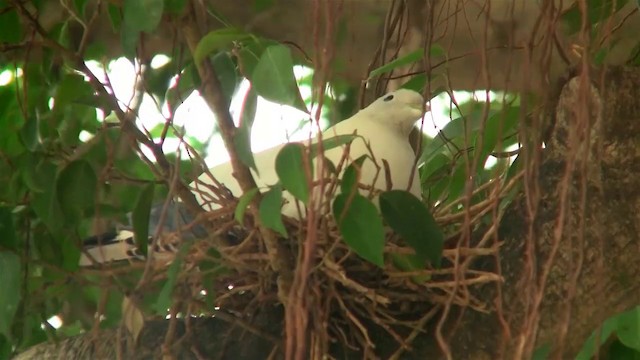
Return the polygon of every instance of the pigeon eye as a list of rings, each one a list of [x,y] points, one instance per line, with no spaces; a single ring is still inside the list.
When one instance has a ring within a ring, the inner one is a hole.
[[[386,102],[393,100],[394,99],[394,95],[389,95],[387,96],[382,100]]]

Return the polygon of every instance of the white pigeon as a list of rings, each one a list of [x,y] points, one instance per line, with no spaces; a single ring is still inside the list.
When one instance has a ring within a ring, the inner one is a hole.
[[[348,160],[354,160],[363,155],[371,155],[364,141],[368,144],[381,171],[368,158],[364,163],[361,170],[361,184],[374,187],[380,190],[387,190],[386,177],[382,159],[387,160],[393,189],[408,190],[416,196],[421,198],[420,183],[417,170],[413,170],[416,157],[409,143],[409,134],[416,121],[422,117],[424,110],[424,98],[417,92],[401,89],[385,95],[351,117],[325,130],[322,135],[323,140],[338,135],[360,135],[351,142]],[[122,230],[85,240],[85,251],[90,255],[91,259],[83,252],[80,262],[80,266],[90,266],[97,263],[144,258],[139,252],[133,239],[133,231]],[[284,144],[253,154],[259,174],[252,172],[257,184],[263,191],[267,186],[276,184],[279,180],[275,170],[275,158]],[[212,181],[206,172],[190,185],[196,190],[195,197],[206,210],[215,210],[221,206],[210,201]],[[229,162],[210,168],[210,173],[237,197],[243,193],[232,174],[233,169]],[[167,216],[163,225],[163,235],[170,235],[179,227],[193,220],[189,213],[183,209],[179,202],[172,203],[167,213],[177,215],[177,220],[171,220],[173,216]],[[344,155],[344,145],[323,152],[324,156],[337,166]],[[175,252],[175,246],[161,242],[155,248],[156,257],[163,260]],[[282,210],[283,214],[292,217],[298,217],[298,212],[291,195],[285,191],[284,196],[287,201]],[[153,206],[150,218],[149,234],[155,233],[163,204]],[[188,234],[184,236],[202,236],[202,234]],[[344,170],[348,163],[342,166]]]
[[[341,168],[345,170],[350,161],[372,153],[379,168],[369,159],[365,160],[361,170],[360,184],[382,190],[393,189],[408,190],[420,199],[421,195],[420,183],[417,171],[414,167],[416,156],[409,142],[409,135],[416,121],[423,116],[425,100],[418,92],[400,88],[381,97],[351,117],[323,131],[322,138],[326,139],[339,135],[360,135],[351,142],[347,164]],[[253,154],[258,173],[252,170],[255,181],[262,190],[279,182],[275,169],[275,159],[284,144]],[[195,189],[196,200],[208,211],[221,207],[210,200],[215,197],[209,196],[213,182],[209,174],[205,173],[190,185]],[[224,163],[210,169],[210,174],[236,197],[243,194],[233,174],[231,163]],[[287,200],[282,210],[283,214],[292,217],[298,217],[298,211],[292,195],[285,191],[283,196]],[[339,146],[324,152],[324,156],[337,166],[344,155],[345,146]],[[387,161],[392,185],[387,187],[386,175],[383,159]]]

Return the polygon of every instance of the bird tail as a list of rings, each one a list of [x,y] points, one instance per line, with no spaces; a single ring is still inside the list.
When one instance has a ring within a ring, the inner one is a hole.
[[[138,247],[134,239],[134,232],[127,230],[123,230],[116,232],[110,232],[100,235],[87,238],[83,243],[84,247],[81,256],[79,264],[84,267],[100,264],[124,261],[134,262],[137,261],[143,261],[147,258],[144,254]],[[174,256],[177,251],[177,245],[170,241],[157,241],[152,250],[154,253],[154,259],[159,260],[170,260]],[[151,237],[148,242],[151,243]]]

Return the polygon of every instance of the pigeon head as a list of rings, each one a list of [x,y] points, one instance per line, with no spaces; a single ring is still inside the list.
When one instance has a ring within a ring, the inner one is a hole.
[[[400,89],[388,93],[376,100],[360,112],[366,112],[366,117],[374,121],[378,121],[385,124],[398,128],[403,134],[408,135],[416,121],[422,117],[424,113],[424,99],[421,94],[411,90],[405,89]]]

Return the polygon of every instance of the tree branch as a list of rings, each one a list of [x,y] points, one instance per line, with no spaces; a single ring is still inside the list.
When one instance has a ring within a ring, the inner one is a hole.
[[[216,117],[225,146],[229,154],[235,177],[244,193],[257,187],[248,167],[243,164],[237,156],[233,140],[237,130],[231,116],[215,70],[207,59],[196,66],[202,82],[201,94],[205,101]],[[254,217],[256,224],[265,243],[269,256],[271,268],[280,275],[279,288],[279,296],[281,301],[285,303],[293,275],[293,266],[291,262],[292,256],[278,239],[275,233],[262,225],[258,212],[259,205],[262,198],[261,194],[257,193],[250,203],[250,210]],[[193,54],[202,36],[196,26],[197,22],[192,9],[191,16],[187,17],[183,23],[182,31],[192,54]]]

